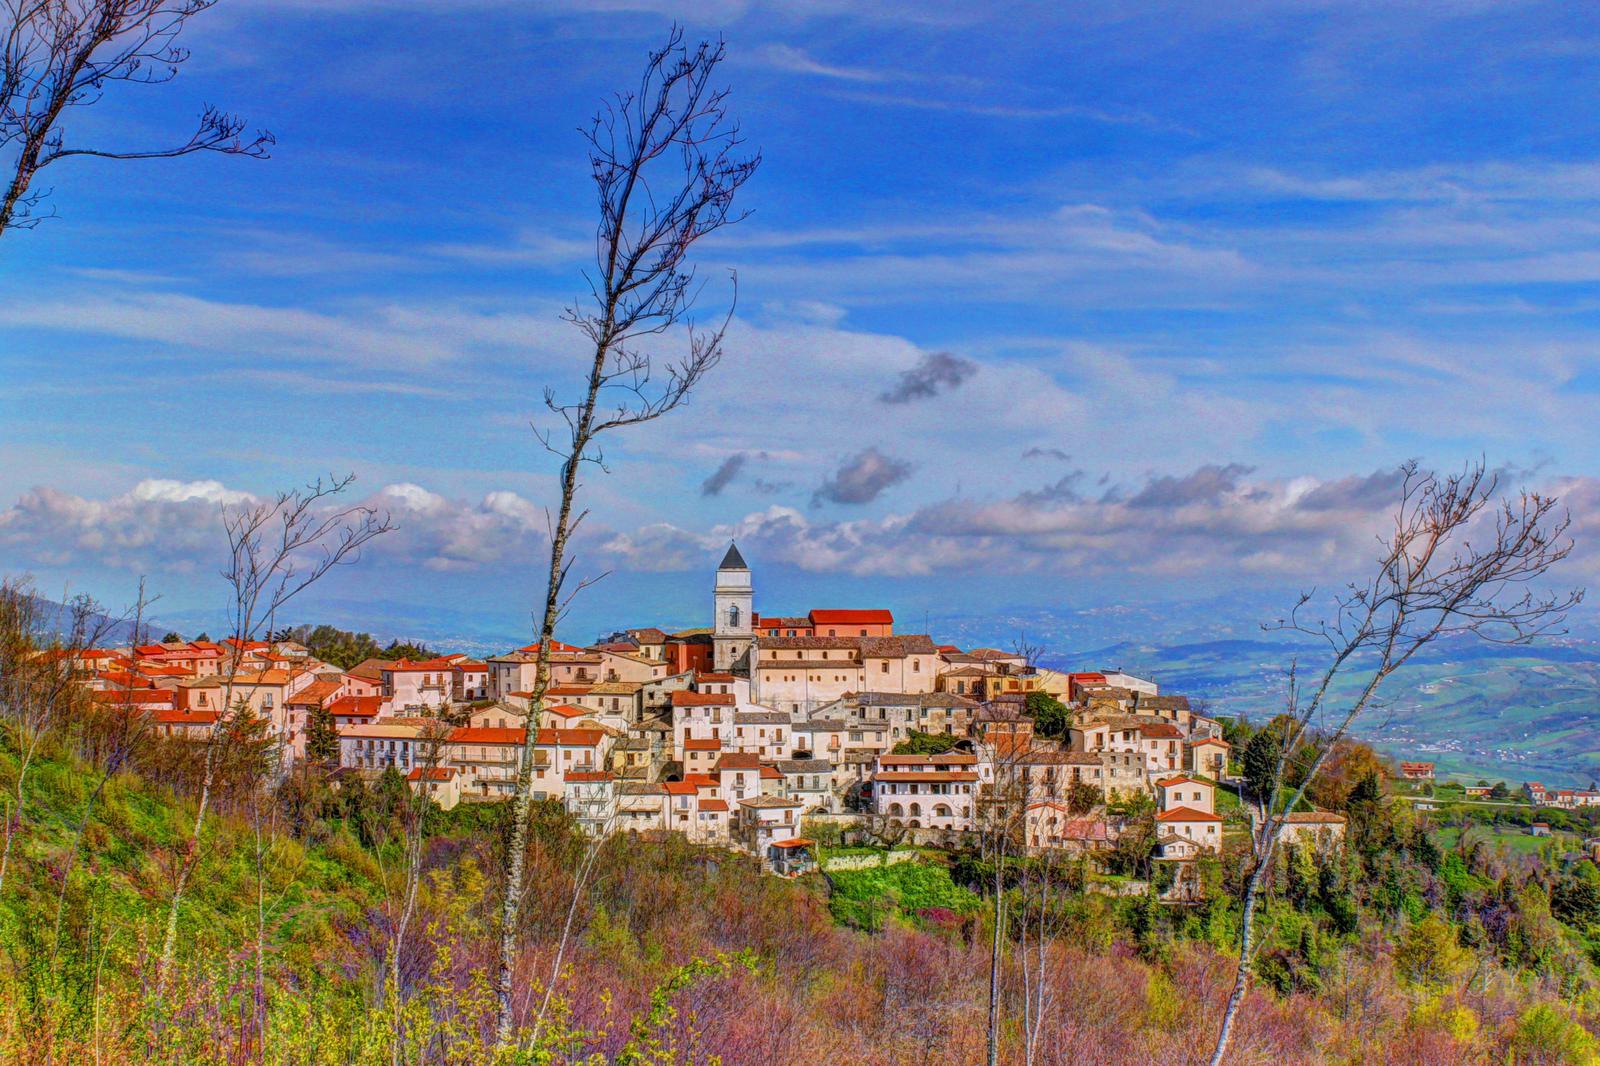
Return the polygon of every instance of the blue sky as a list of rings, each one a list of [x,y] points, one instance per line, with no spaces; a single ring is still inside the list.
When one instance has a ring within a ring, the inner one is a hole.
[[[173,610],[202,611],[215,599],[216,505],[339,470],[396,514],[403,528],[326,592],[345,620],[439,610],[519,631],[533,598],[553,466],[526,429],[544,385],[569,382],[580,344],[559,318],[590,248],[592,196],[577,130],[605,92],[628,85],[673,18],[727,41],[732,106],[765,162],[743,197],[751,219],[700,246],[708,308],[737,268],[741,298],[724,365],[683,413],[607,445],[612,472],[585,486],[593,517],[581,567],[615,571],[573,617],[580,631],[647,611],[687,625],[705,605],[705,571],[737,535],[785,612],[824,598],[924,610],[954,600],[1073,604],[1320,581],[1359,561],[1393,494],[1383,472],[1410,456],[1449,466],[1478,455],[1583,504],[1596,496],[1600,223],[1600,33],[1577,4],[1055,4],[461,3],[228,0],[190,27],[194,58],[172,86],[115,93],[69,128],[84,140],[136,146],[177,134],[203,100],[246,114],[280,138],[271,161],[63,162],[48,178],[59,219],[0,241],[0,563],[53,589],[69,579],[114,599],[146,572]]]

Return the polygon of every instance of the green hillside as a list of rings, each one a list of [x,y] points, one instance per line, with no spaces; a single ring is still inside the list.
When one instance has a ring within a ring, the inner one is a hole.
[[[1472,780],[1542,780],[1546,785],[1581,786],[1600,776],[1600,656],[1587,644],[1515,648],[1456,641],[1406,666],[1381,689],[1382,703],[1357,722],[1356,733],[1389,756],[1435,761],[1441,774]],[[1297,653],[1307,667],[1317,662],[1312,648],[1264,640],[1230,640],[1174,645],[1118,645],[1081,656],[1085,661],[1114,662],[1159,679],[1165,689],[1202,698],[1214,713],[1266,718],[1282,710],[1287,666]]]

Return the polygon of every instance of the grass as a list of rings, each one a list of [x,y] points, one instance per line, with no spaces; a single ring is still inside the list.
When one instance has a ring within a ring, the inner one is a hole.
[[[1474,825],[1472,829],[1493,845],[1505,846],[1510,851],[1527,854],[1537,854],[1545,845],[1553,843],[1565,846],[1571,846],[1575,841],[1568,833],[1554,832],[1548,837],[1535,837],[1525,829],[1488,830]],[[1453,850],[1458,844],[1462,833],[1461,827],[1449,826],[1436,831],[1434,835],[1435,842],[1445,851]]]
[[[975,912],[982,903],[976,894],[953,882],[947,867],[919,862],[903,862],[896,865],[830,873],[833,889],[829,901],[830,913],[841,923],[869,929],[879,928],[890,915],[917,925],[921,912],[937,908],[960,914]]]

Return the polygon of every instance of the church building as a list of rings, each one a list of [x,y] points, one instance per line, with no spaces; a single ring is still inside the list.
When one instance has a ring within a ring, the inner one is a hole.
[[[751,571],[735,545],[731,544],[716,573],[714,590],[713,660],[716,672],[748,674],[755,637],[755,618],[753,612],[753,587]]]

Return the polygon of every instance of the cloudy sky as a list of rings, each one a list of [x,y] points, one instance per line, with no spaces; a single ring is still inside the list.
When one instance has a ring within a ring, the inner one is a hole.
[[[738,270],[740,294],[725,361],[684,412],[606,445],[609,473],[591,473],[581,571],[614,570],[574,615],[575,635],[646,612],[685,625],[707,613],[706,571],[736,535],[777,612],[850,601],[921,611],[948,599],[1069,604],[1323,581],[1356,565],[1393,498],[1393,468],[1408,456],[1447,467],[1481,455],[1519,479],[1593,499],[1599,441],[1600,33],[1578,4],[1477,3],[1038,4],[658,2],[425,4],[416,0],[225,0],[186,35],[195,57],[170,87],[117,90],[68,127],[81,142],[139,148],[175,134],[204,101],[245,113],[280,139],[271,161],[63,162],[47,177],[58,218],[0,247],[0,567],[117,598],[145,573],[174,612],[219,601],[217,507],[331,472],[355,472],[358,494],[391,509],[402,528],[326,591],[345,621],[413,610],[484,618],[518,634],[534,599],[554,465],[529,432],[545,385],[570,385],[581,341],[559,318],[592,251],[592,193],[578,130],[604,93],[630,83],[674,16],[694,35],[725,35],[733,108],[765,162],[742,198],[752,217],[699,247],[706,308],[726,298],[726,270]]]

